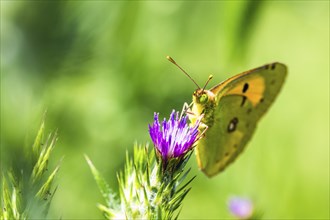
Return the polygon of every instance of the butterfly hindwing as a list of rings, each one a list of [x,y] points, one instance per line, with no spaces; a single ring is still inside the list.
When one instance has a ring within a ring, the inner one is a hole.
[[[257,123],[260,118],[267,110],[276,97],[280,90],[284,81],[286,74],[286,69],[285,65],[278,63],[272,63],[235,76],[212,88],[209,92],[214,95],[214,108],[209,108],[210,104],[197,104],[201,110],[197,114],[203,113],[207,116],[203,122],[209,128],[205,133],[205,137],[198,142],[196,151],[198,163],[202,171],[208,176],[212,176],[220,172],[236,159],[238,155],[242,152],[247,143],[251,138]]]
[[[245,108],[237,108],[237,106],[241,105],[242,97],[238,95],[229,95],[222,98],[214,113],[214,121],[213,126],[209,126],[204,137],[198,143],[196,151],[200,167],[205,174],[209,176],[212,176],[223,170],[226,166],[236,158],[243,149],[245,145],[250,138],[255,128],[256,124],[255,118],[250,117],[246,117],[247,112]],[[246,107],[252,107],[251,102],[246,102]]]

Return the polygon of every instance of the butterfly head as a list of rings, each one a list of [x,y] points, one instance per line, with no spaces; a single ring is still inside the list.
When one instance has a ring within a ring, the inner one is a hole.
[[[212,102],[214,101],[215,95],[209,90],[201,89],[197,89],[193,94],[193,101],[194,103],[204,105],[210,102]]]
[[[205,90],[206,87],[209,82],[213,77],[213,75],[210,75],[203,88],[198,88],[193,94],[193,100],[195,103],[202,104],[202,105],[207,103],[211,101],[214,101],[214,95],[211,91],[207,90]]]

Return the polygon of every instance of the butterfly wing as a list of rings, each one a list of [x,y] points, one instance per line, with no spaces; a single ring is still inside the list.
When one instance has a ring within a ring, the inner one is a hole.
[[[287,73],[287,69],[285,65],[280,63],[273,63],[237,75],[221,83],[210,90],[216,97],[215,101],[216,105],[214,109],[210,112],[212,115],[212,120],[203,122],[209,127],[204,136],[198,143],[196,151],[198,163],[202,171],[208,176],[212,176],[220,172],[236,159],[238,155],[242,152],[247,143],[251,138],[256,126],[257,122],[273,102],[280,91]]]

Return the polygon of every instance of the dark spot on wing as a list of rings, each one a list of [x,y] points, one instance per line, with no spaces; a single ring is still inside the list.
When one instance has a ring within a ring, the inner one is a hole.
[[[236,117],[232,119],[231,119],[228,125],[227,130],[229,133],[235,131],[238,123],[238,118]]]
[[[265,101],[264,100],[262,97],[259,102],[261,103]]]
[[[247,110],[247,114],[251,113],[252,112],[252,108],[248,108]]]
[[[224,156],[227,157],[229,156],[229,152],[226,152]]]
[[[274,70],[276,66],[276,63],[272,63],[274,64],[271,64],[271,70]]]
[[[241,103],[241,107],[245,104],[246,98],[247,100],[246,96],[243,96],[242,102]]]
[[[243,92],[244,93],[248,90],[249,86],[248,82],[247,84],[246,82],[243,87],[242,93]]]

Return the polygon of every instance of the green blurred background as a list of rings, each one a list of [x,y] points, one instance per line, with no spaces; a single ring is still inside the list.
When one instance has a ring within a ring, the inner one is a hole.
[[[257,208],[263,211],[266,219],[284,218],[289,219],[329,219],[329,1],[158,1],[136,1],[132,2],[104,1],[1,1],[1,163],[5,166],[12,161],[19,164],[23,145],[30,146],[40,124],[43,113],[47,110],[46,124],[49,132],[58,129],[59,139],[50,166],[54,167],[57,161],[65,155],[57,180],[59,187],[54,198],[49,215],[52,218],[103,218],[95,204],[103,201],[83,155],[87,154],[116,191],[117,187],[116,172],[123,168],[126,149],[132,152],[133,142],[143,143],[150,142],[147,127],[152,121],[154,112],[160,112],[161,117],[168,117],[172,109],[181,110],[183,102],[190,102],[195,85],[164,57],[170,55],[191,74],[201,86],[211,74],[215,75],[210,87],[237,73],[274,61],[284,62],[289,67],[289,75],[282,91],[272,108],[259,124],[257,131],[243,155],[222,174],[210,180],[198,171],[195,158],[191,159],[192,174],[197,175],[190,192],[184,202],[180,217],[184,219],[199,218],[230,218],[227,208],[227,199],[234,194],[252,198]]]

